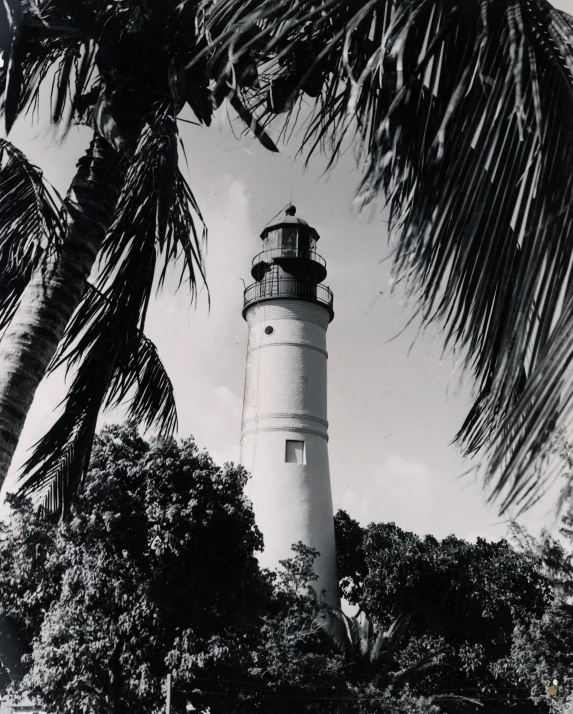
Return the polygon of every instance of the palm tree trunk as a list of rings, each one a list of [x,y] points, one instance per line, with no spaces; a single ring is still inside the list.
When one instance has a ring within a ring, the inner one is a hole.
[[[4,482],[36,391],[54,355],[70,318],[83,296],[91,270],[104,238],[111,224],[126,170],[126,162],[105,140],[96,134],[86,154],[78,163],[78,169],[66,198],[68,221],[64,244],[43,269],[37,271],[23,293],[18,309],[0,342],[0,488]]]

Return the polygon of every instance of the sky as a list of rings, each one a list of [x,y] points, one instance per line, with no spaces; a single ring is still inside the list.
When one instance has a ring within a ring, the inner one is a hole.
[[[271,154],[249,138],[235,136],[223,111],[213,126],[205,128],[179,123],[188,163],[183,168],[209,228],[206,256],[207,279],[212,302],[209,309],[206,290],[200,292],[196,306],[191,306],[188,292],[171,281],[151,302],[145,331],[155,342],[174,385],[179,417],[179,436],[193,436],[219,463],[238,459],[247,333],[247,326],[241,316],[243,281],[250,285],[251,258],[260,251],[260,232],[290,201],[321,236],[318,249],[327,262],[328,276],[324,283],[333,290],[335,317],[328,330],[328,387],[329,447],[334,509],[342,508],[362,523],[392,521],[405,529],[442,538],[450,534],[472,540],[479,536],[495,539],[505,536],[507,524],[487,502],[481,484],[466,473],[468,466],[451,442],[470,405],[470,389],[453,354],[444,356],[438,327],[420,334],[417,320],[408,326],[414,310],[398,288],[391,292],[388,240],[384,212],[378,208],[361,215],[352,204],[359,177],[350,151],[326,175],[324,158],[315,158],[307,169],[291,148],[280,145],[280,154]],[[87,129],[74,130],[63,144],[44,126],[18,123],[10,137],[61,192],[65,192],[90,137]],[[48,426],[66,390],[62,375],[57,374],[40,385],[7,485],[10,490],[27,451]],[[554,524],[554,493],[520,520],[534,534]],[[554,4],[573,13],[573,0]]]

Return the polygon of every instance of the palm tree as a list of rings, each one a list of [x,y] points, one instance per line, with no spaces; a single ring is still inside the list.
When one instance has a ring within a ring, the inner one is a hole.
[[[444,667],[443,657],[448,651],[449,647],[436,647],[420,655],[418,659],[406,665],[399,664],[399,658],[411,617],[407,612],[394,619],[387,630],[375,624],[364,614],[350,617],[341,610],[323,610],[320,614],[317,623],[334,641],[343,652],[348,663],[347,677],[350,684],[364,683],[375,687],[380,691],[392,686],[396,691],[407,687],[414,688],[430,676]],[[432,694],[432,702],[437,705],[446,709],[452,708],[456,710],[465,705],[480,705],[479,700],[452,693],[444,693],[440,695]]]
[[[94,137],[62,204],[42,182],[39,172],[5,141],[1,149],[11,160],[0,164],[0,185],[7,187],[9,199],[0,205],[1,259],[11,268],[0,278],[9,289],[0,302],[0,327],[5,328],[0,343],[0,487],[4,480],[38,384],[47,372],[66,361],[75,374],[60,418],[40,442],[27,467],[25,491],[48,489],[46,506],[66,510],[86,468],[97,417],[102,406],[112,406],[130,396],[129,417],[167,433],[175,427],[176,415],[171,385],[153,346],[143,335],[146,311],[156,272],[162,284],[168,265],[181,259],[181,282],[187,282],[193,295],[197,275],[203,276],[199,208],[179,169],[177,115],[187,101],[202,123],[209,124],[213,110],[231,90],[219,88],[216,96],[210,91],[207,63],[186,67],[202,46],[196,27],[197,2],[178,3],[174,0],[69,2],[65,0],[9,1],[0,8],[0,48],[5,62],[0,72],[0,98],[8,132],[18,116],[42,104],[41,86],[52,80],[51,119],[65,130],[74,122],[93,126]],[[236,97],[232,102],[268,149],[275,148]],[[94,285],[88,279],[97,260],[98,272]]]
[[[354,678],[363,678],[367,681],[372,681],[375,676],[380,680],[381,686],[404,686],[422,678],[440,668],[442,656],[448,648],[435,649],[425,654],[416,662],[408,666],[396,669],[396,656],[399,652],[411,618],[409,614],[403,614],[394,620],[387,630],[375,625],[365,614],[350,617],[341,610],[334,610],[330,613],[320,613],[320,624],[332,637],[345,654],[352,666]],[[342,626],[333,628],[332,618]]]
[[[281,114],[282,133],[289,137],[297,120],[305,126],[300,150],[308,156],[323,150],[332,166],[342,150],[355,146],[361,177],[357,197],[362,206],[383,198],[389,210],[395,277],[413,297],[425,324],[442,321],[446,348],[456,349],[475,382],[475,401],[456,438],[466,455],[486,454],[485,478],[503,513],[512,503],[527,508],[538,495],[540,483],[559,463],[551,458],[553,432],[572,414],[573,388],[569,367],[573,359],[573,342],[569,335],[573,317],[572,241],[573,163],[573,19],[544,0],[345,0],[204,0],[205,36],[210,43],[209,61],[222,67],[221,78],[240,62],[260,64],[259,86],[236,90],[264,127]]]

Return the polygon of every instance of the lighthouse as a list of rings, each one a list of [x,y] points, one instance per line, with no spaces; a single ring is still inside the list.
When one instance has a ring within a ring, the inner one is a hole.
[[[241,440],[241,462],[252,475],[247,492],[252,501],[257,523],[264,537],[264,550],[260,563],[267,567],[277,566],[280,560],[292,557],[292,545],[300,541],[321,553],[313,565],[318,577],[316,584],[318,592],[325,591],[325,601],[335,607],[339,606],[339,598],[328,451],[326,331],[334,316],[332,291],[322,283],[327,275],[326,262],[316,251],[319,234],[296,214],[295,206],[289,206],[282,218],[262,231],[262,250],[253,260],[251,274],[256,281],[244,291],[243,316],[249,328]]]

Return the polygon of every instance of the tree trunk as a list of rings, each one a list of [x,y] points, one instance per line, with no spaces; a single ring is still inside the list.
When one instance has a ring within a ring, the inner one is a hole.
[[[0,615],[0,663],[6,671],[11,681],[18,681],[25,675],[25,669],[22,662],[22,658],[25,652],[21,642],[17,635],[16,628],[10,619],[4,615]]]
[[[84,294],[91,270],[104,238],[111,224],[126,170],[126,162],[105,140],[96,134],[86,154],[78,163],[78,169],[66,198],[68,220],[64,244],[43,270],[37,270],[24,292],[19,306],[0,343],[0,488],[4,482],[36,391],[55,353],[70,318]]]
[[[118,714],[121,710],[120,706],[121,702],[121,679],[120,656],[120,649],[118,644],[112,654],[110,662],[106,708],[107,714]]]

